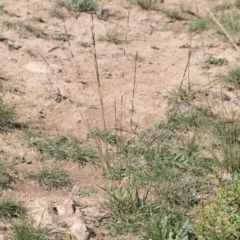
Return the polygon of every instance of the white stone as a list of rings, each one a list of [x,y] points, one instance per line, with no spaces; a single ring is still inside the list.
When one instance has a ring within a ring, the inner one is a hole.
[[[89,238],[89,234],[87,226],[86,226],[82,220],[80,220],[76,222],[71,226],[70,231],[76,238],[78,240],[88,240]]]
[[[43,226],[51,225],[53,221],[53,219],[51,215],[49,213],[48,209],[48,205],[47,201],[43,200],[36,202],[36,204],[34,204],[32,213],[34,220],[35,218],[36,224],[41,224]]]
[[[25,69],[31,72],[38,73],[50,73],[50,70],[46,63],[38,61],[31,61],[33,62],[29,62],[26,66]]]
[[[69,215],[73,215],[75,212],[75,205],[73,201],[74,200],[68,199],[66,199],[63,203],[63,204],[56,206],[57,211],[59,216]]]

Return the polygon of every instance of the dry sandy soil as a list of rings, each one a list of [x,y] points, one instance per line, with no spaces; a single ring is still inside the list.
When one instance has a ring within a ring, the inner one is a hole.
[[[76,18],[66,11],[66,18],[64,24],[61,20],[50,17],[49,11],[54,5],[54,0],[7,0],[5,4],[4,12],[0,13],[0,25],[3,21],[22,22],[27,23],[42,29],[49,37],[37,37],[27,32],[2,26],[0,38],[0,66],[7,77],[5,83],[5,101],[14,104],[21,115],[21,121],[31,123],[45,128],[50,134],[63,133],[71,134],[80,139],[86,139],[89,129],[86,122],[93,126],[102,127],[102,117],[93,58],[92,32],[91,34],[92,20],[90,14],[82,13]],[[129,24],[127,24],[129,10],[123,1],[110,0],[103,6],[111,12],[108,20],[103,20],[94,15],[93,20],[97,55],[103,98],[105,115],[108,129],[116,127],[116,123],[128,129],[132,125],[141,130],[148,129],[161,119],[166,118],[167,108],[167,102],[164,96],[168,90],[180,84],[187,64],[190,44],[192,48],[190,67],[190,73],[191,84],[201,89],[208,81],[203,66],[204,54],[226,58],[230,64],[235,64],[237,54],[230,44],[223,41],[210,33],[203,33],[203,42],[200,35],[191,35],[188,31],[188,22],[195,18],[187,14],[182,14],[183,20],[179,21],[170,19],[160,12],[143,10],[137,6],[133,5],[130,13]],[[14,186],[12,194],[29,206],[40,200],[50,201],[55,204],[60,204],[69,197],[83,207],[78,217],[83,219],[87,216],[106,213],[102,205],[104,193],[100,186],[104,188],[104,180],[101,169],[88,165],[83,168],[71,162],[64,164],[64,169],[70,172],[75,181],[75,185],[96,190],[92,195],[82,198],[71,195],[71,190],[62,190],[42,191],[35,182],[26,181],[20,176],[18,181]],[[33,164],[19,163],[16,168],[23,171],[30,171],[35,170],[44,165],[49,166],[49,161],[40,162],[37,154],[13,135],[9,134],[1,137],[1,149],[5,151],[4,159],[8,161],[17,156],[24,156]],[[221,1],[205,0],[198,1],[184,0],[166,0],[163,6],[168,9],[180,9],[180,5],[196,13],[197,1],[199,14],[206,14],[205,6],[211,7]],[[107,30],[117,28],[121,33],[121,43],[117,44],[98,40]],[[67,33],[70,37],[69,42],[56,40],[60,33]],[[134,104],[134,112],[132,113],[133,90],[135,62],[136,64],[136,78]],[[94,229],[97,234],[96,239],[102,239],[104,234],[98,229]],[[209,74],[214,73],[220,68],[212,67]],[[92,222],[85,220],[86,224],[93,227]],[[138,56],[137,64],[134,59],[136,52]],[[17,16],[10,16],[12,12]],[[128,35],[126,43],[126,32]]]

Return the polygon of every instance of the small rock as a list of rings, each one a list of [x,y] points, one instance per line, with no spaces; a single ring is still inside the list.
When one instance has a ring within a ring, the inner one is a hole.
[[[50,73],[50,69],[49,68],[46,64],[46,63],[34,61],[33,62],[29,62],[26,66],[26,70],[31,71],[29,72],[40,73]]]
[[[72,82],[71,81],[69,76],[63,76],[62,80],[68,83]]]
[[[76,238],[78,240],[88,240],[90,236],[90,234],[87,227],[82,220],[80,220],[76,222],[71,226],[70,231]]]
[[[64,204],[56,206],[56,210],[59,216],[69,215],[73,215],[75,212],[76,211],[76,207],[74,201],[70,199],[66,199],[63,203]]]
[[[38,201],[34,204],[32,214],[36,223],[37,224],[41,224],[43,226],[52,225],[53,220],[51,215],[50,215],[48,210],[49,208],[48,202],[44,200],[40,200],[42,201]]]

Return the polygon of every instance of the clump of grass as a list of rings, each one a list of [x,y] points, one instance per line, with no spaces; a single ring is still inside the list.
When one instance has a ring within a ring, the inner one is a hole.
[[[144,235],[144,239],[160,240],[173,239],[178,240],[182,239],[191,240],[195,240],[197,239],[192,227],[191,226],[188,217],[183,216],[179,214],[172,214],[166,215],[161,212],[153,215],[147,225],[147,230],[145,234]]]
[[[240,8],[240,0],[235,0],[234,4],[236,8],[237,7],[239,10]]]
[[[147,191],[142,196],[140,193],[140,189],[137,185],[135,181],[127,180],[125,186],[112,186],[105,189],[107,196],[107,206],[111,212],[112,219],[115,221],[113,226],[118,233],[121,233],[127,229],[131,227],[131,230],[136,229],[140,227],[140,223],[150,215],[150,206],[147,202],[147,198],[148,196]]]
[[[62,10],[60,8],[54,7],[55,8],[51,8],[49,11],[49,15],[53,18],[55,18],[59,19],[64,20],[66,17]]]
[[[195,98],[195,93],[193,91],[192,92],[190,87],[186,87],[180,86],[168,91],[167,101],[168,100],[168,105],[173,105],[178,104],[176,105],[183,104],[190,104],[196,97]]]
[[[216,80],[220,82],[221,82],[227,86],[231,86],[236,89],[239,89],[240,87],[240,67],[238,66],[234,66],[234,67],[230,69],[225,73],[220,73],[216,75]]]
[[[3,12],[3,8],[4,10],[5,5],[6,4],[2,3],[0,5],[0,11]]]
[[[25,24],[23,25],[25,29],[25,30],[33,35],[38,38],[45,38],[46,36],[45,32],[40,28],[34,26],[30,24]]]
[[[236,44],[240,44],[240,33],[239,35],[240,29],[240,17],[239,13],[235,10],[230,11],[224,12],[224,14],[219,14],[215,16],[226,31],[229,34]],[[203,17],[197,19],[190,24],[189,29],[190,31],[198,33],[211,29],[215,30],[217,34],[221,35],[222,36],[227,39],[229,39],[228,38],[222,28],[219,27],[218,24],[209,17]]]
[[[80,45],[81,46],[85,48],[87,48],[91,47],[91,44],[87,42],[81,42]]]
[[[181,16],[181,12],[175,9],[171,10],[168,10],[164,8],[160,9],[160,11],[164,13],[167,17],[173,20],[183,20],[183,18]]]
[[[49,157],[55,160],[71,160],[83,166],[88,163],[93,164],[95,163],[96,156],[95,152],[87,147],[83,146],[77,139],[71,136],[67,135],[59,135],[53,138],[49,138],[42,132],[33,132],[29,131],[24,133],[24,137],[30,145],[36,149],[40,154],[43,158]]]
[[[106,34],[105,36],[102,36],[101,35],[100,40],[103,41],[111,42],[115,44],[120,44],[122,42],[121,39],[121,35],[118,29],[116,28],[112,28],[114,29],[107,29]]]
[[[22,203],[17,202],[17,201],[10,197],[5,197],[2,199],[0,199],[0,219],[5,219],[10,220],[14,218],[20,218],[26,215],[27,211],[28,210],[24,207]]]
[[[73,10],[81,12],[89,12],[96,13],[100,8],[99,2],[96,0],[64,0],[66,1],[62,1],[62,5],[66,7],[69,10]]]
[[[222,66],[227,65],[228,62],[227,61],[225,58],[216,58],[212,56],[210,56],[206,58],[205,63],[208,64],[218,66]]]
[[[119,136],[118,136],[114,134],[110,130],[104,131],[98,128],[93,128],[95,129],[91,129],[88,135],[89,137],[97,139],[100,139],[108,143],[108,144],[115,145],[116,145],[119,139]]]
[[[58,167],[54,167],[50,168],[43,168],[36,172],[37,173],[32,173],[28,174],[28,178],[37,181],[37,182],[41,188],[46,189],[44,190],[59,189],[69,187],[71,187],[73,183],[73,181],[71,177],[70,177],[68,173],[62,170]]]
[[[8,173],[8,170],[11,169],[11,165],[0,162],[0,189],[5,189],[9,188],[11,184],[14,180],[12,176]]]
[[[219,4],[213,8],[213,11],[217,12],[220,11],[224,11],[229,9],[234,5],[230,2],[224,2]]]
[[[25,50],[25,53],[32,57],[35,57],[36,55],[32,49],[29,48]]]
[[[19,35],[23,36],[23,37],[27,38],[26,32],[28,32],[38,38],[46,38],[47,36],[47,34],[40,28],[34,26],[30,24],[27,24],[23,22],[19,22],[4,20],[2,24],[9,29],[13,29],[19,33]]]
[[[49,239],[50,231],[50,229],[38,227],[40,226],[35,227],[33,222],[30,222],[25,219],[24,219],[18,223],[14,223],[13,226],[13,239],[16,240],[36,239],[40,240],[44,240]]]
[[[189,30],[193,32],[200,33],[205,31],[211,29],[211,26],[215,23],[213,23],[212,19],[211,19],[208,17],[202,17],[200,18],[199,18],[191,22],[189,26]]]
[[[143,9],[146,10],[155,10],[157,8],[157,4],[160,2],[157,0],[136,0],[135,3],[137,5]]]
[[[215,158],[220,165],[222,167],[229,172],[240,171],[240,164],[239,160],[240,156],[239,142],[240,130],[240,120],[238,119],[229,120],[224,117],[220,117],[218,121],[212,126],[214,136],[216,141],[214,143],[214,148],[212,152],[214,154]]]
[[[0,99],[0,132],[5,132],[9,131],[13,127],[16,122],[16,121],[19,117],[19,116],[14,107],[4,103],[2,99]]]

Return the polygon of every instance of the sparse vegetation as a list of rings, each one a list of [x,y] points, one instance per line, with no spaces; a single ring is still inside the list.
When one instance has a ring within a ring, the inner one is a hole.
[[[64,201],[65,194],[60,194],[59,200],[52,195],[65,188],[69,190],[77,180],[71,194],[75,198],[84,197],[93,199],[103,194],[89,184],[97,184],[105,193],[103,215],[90,217],[88,209],[75,212],[70,218],[77,219],[83,217],[86,224],[98,227],[103,239],[184,240],[240,240],[240,222],[240,179],[240,117],[239,113],[240,67],[231,63],[239,61],[238,55],[218,40],[212,38],[212,32],[196,37],[185,32],[176,37],[175,30],[179,31],[189,22],[190,30],[196,34],[208,30],[225,37],[229,34],[229,39],[240,45],[240,0],[235,0],[213,4],[208,16],[202,16],[202,2],[196,10],[190,2],[186,9],[182,2],[176,9],[174,4],[161,5],[162,0],[134,0],[121,3],[125,10],[116,9],[120,1],[110,1],[109,10],[102,10],[105,1],[91,0],[57,0],[48,8],[38,6],[24,19],[25,13],[20,17],[8,13],[4,5],[0,3],[2,30],[0,38],[3,54],[2,65],[13,72],[6,74],[0,71],[0,83],[3,87],[0,105],[0,157],[0,219],[10,225],[6,238],[14,240],[57,240],[76,239],[68,234],[72,229],[72,222],[57,221],[59,228],[50,230],[51,223],[43,227],[34,216],[29,217],[26,206],[10,197],[4,197],[10,190],[14,197],[15,187],[20,193],[20,199],[42,195],[42,190],[56,190],[45,196],[44,206],[50,215],[58,213],[64,220],[61,208],[68,200]],[[22,118],[33,122],[26,131],[18,121],[20,115],[7,99],[19,104],[17,110],[26,113]],[[170,87],[169,72],[179,84],[162,97],[162,86]],[[93,54],[97,87],[92,86],[93,72],[90,68],[89,54]],[[85,168],[78,168],[81,179],[73,178],[71,169],[78,165],[93,164]],[[217,72],[215,83],[211,78],[219,68],[210,66],[224,66],[230,64],[226,72]],[[106,26],[111,26],[117,20],[120,28],[107,28],[106,33],[100,31]],[[91,21],[92,43],[89,39],[89,29],[83,25]],[[38,186],[32,195],[29,185],[30,180]],[[149,111],[144,108],[143,101],[148,101],[152,104]],[[113,96],[111,84],[122,96]],[[161,63],[163,59],[157,56],[166,58],[170,56],[171,62]],[[188,53],[185,69],[182,57]],[[105,41],[97,50],[97,40]],[[41,160],[41,168],[36,168],[36,160]],[[95,39],[94,24],[100,37]],[[96,104],[96,90],[101,102]],[[170,45],[161,42],[171,38]],[[80,207],[77,200],[71,207]],[[229,61],[217,56],[229,56]],[[159,12],[163,13],[170,19],[166,20]],[[103,84],[100,77],[103,71],[104,77]],[[22,39],[14,38],[17,32]],[[155,120],[158,113],[162,120]],[[154,126],[148,126],[151,121],[155,122]],[[122,44],[116,47],[109,43]],[[190,61],[193,52],[195,61]],[[143,52],[133,54],[143,48]],[[102,169],[94,169],[99,164]],[[110,58],[112,63],[105,64]],[[174,55],[181,52],[181,57]],[[16,84],[11,83],[16,77]],[[182,19],[181,23],[173,22]],[[75,137],[67,133],[73,132]],[[30,43],[30,37],[35,39]],[[79,181],[86,177],[86,181]]]
[[[199,220],[198,219],[196,230],[197,228],[198,238],[199,240],[212,239],[217,239],[226,240],[231,239],[235,240],[239,239],[239,233],[240,227],[239,229],[240,219],[239,209],[240,193],[240,189],[239,178],[238,174],[232,174],[230,179],[224,183],[222,188],[218,194],[213,200],[211,204],[207,210],[201,212]]]
[[[0,188],[1,190],[9,188],[14,179],[13,178],[9,173],[8,171],[12,168],[11,164],[7,164],[2,162],[0,162]]]
[[[137,5],[143,9],[146,10],[156,10],[157,6],[159,2],[158,0],[136,0],[135,3]]]
[[[50,9],[49,11],[49,15],[53,18],[62,19],[60,20],[65,20],[66,16],[65,15],[61,9],[62,8],[53,7],[55,8]]]
[[[225,73],[220,73],[216,75],[216,80],[223,83],[224,85],[230,87],[228,86],[235,88],[235,89],[239,89],[240,87],[240,67],[238,66],[234,66]]]
[[[69,10],[73,10],[82,12],[86,12],[95,13],[100,10],[100,6],[98,1],[96,0],[60,0],[58,4],[65,7]]]
[[[106,30],[106,34],[105,36],[101,36],[100,39],[101,41],[105,41],[110,42],[116,44],[120,44],[122,42],[121,38],[121,34],[117,28],[112,28],[114,29],[108,29]]]
[[[27,23],[27,24],[23,22],[15,21],[4,20],[2,24],[4,26],[8,28],[9,29],[13,29],[18,32],[19,35],[24,38],[27,38],[27,33],[29,33],[38,38],[47,38],[47,34],[40,28],[39,28]]]
[[[28,174],[28,178],[37,181],[40,187],[46,190],[57,189],[62,188],[71,187],[73,183],[73,181],[67,172],[66,172],[62,170],[58,167],[51,167],[50,169],[45,167],[35,172],[37,173],[32,173]]]
[[[183,20],[183,18],[181,16],[181,12],[178,10],[177,9],[169,10],[165,8],[161,8],[160,11],[164,13],[167,17],[173,20]]]
[[[94,164],[96,157],[95,152],[82,144],[75,138],[70,136],[59,135],[52,139],[47,137],[44,132],[36,132],[26,131],[23,137],[30,145],[36,149],[43,158],[49,157],[55,160],[71,160],[81,165],[84,165],[88,163]]]
[[[233,40],[237,45],[239,44],[240,40],[239,29],[240,31],[240,16],[237,10],[230,10],[232,11],[228,11],[220,12],[220,14],[217,14],[216,17],[220,23]],[[216,31],[216,33],[217,33],[225,38],[228,38],[223,30],[218,25],[215,21],[213,21],[208,15],[207,17],[203,17],[199,18],[192,22],[190,24],[189,30],[198,33],[208,30],[212,29]]]
[[[216,58],[212,56],[210,56],[205,59],[205,63],[208,64],[218,66],[222,66],[227,65],[227,60],[223,58]]]
[[[44,227],[40,225],[36,225],[34,221],[30,219],[23,218],[18,221],[13,222],[13,232],[9,237],[14,240],[24,240],[28,239],[45,240],[72,240],[75,238],[70,235],[66,233],[59,231],[54,231],[53,232],[51,228]]]
[[[27,210],[23,205],[23,204],[18,202],[11,197],[5,197],[1,199],[0,200],[0,219],[4,219],[11,220],[14,218],[20,218],[25,216],[27,212]]]
[[[213,10],[216,12],[220,11],[224,11],[229,9],[234,5],[230,2],[225,2],[221,3],[214,7]]]
[[[13,129],[14,125],[19,117],[19,116],[16,111],[14,107],[5,103],[4,103],[2,99],[0,99],[0,132],[8,132],[12,127]]]
[[[240,1],[239,0],[235,0],[234,4],[239,10],[240,8]]]
[[[32,57],[35,57],[36,55],[34,52],[34,50],[28,48],[28,49],[25,50],[25,53]]]

